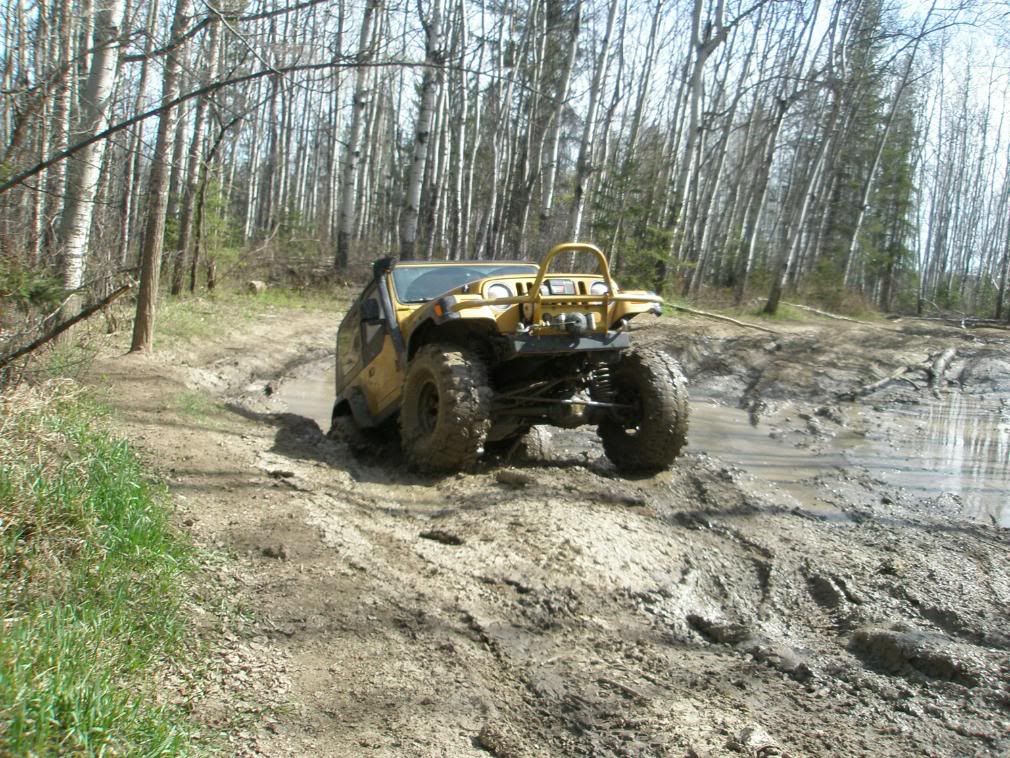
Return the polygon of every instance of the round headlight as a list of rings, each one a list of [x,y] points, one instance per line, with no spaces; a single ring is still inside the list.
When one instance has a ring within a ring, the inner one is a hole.
[[[513,296],[513,292],[508,285],[501,283],[494,283],[487,287],[485,294],[486,299],[494,299],[509,298]],[[506,304],[493,306],[497,308],[505,308],[510,307]]]
[[[605,281],[597,281],[593,282],[590,288],[591,293],[595,295],[603,295],[608,293],[609,289]]]

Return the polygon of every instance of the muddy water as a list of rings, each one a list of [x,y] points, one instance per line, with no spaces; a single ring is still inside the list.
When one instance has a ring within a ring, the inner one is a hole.
[[[319,363],[304,367],[298,376],[286,378],[276,389],[274,397],[284,403],[287,411],[314,420],[325,433],[329,429],[335,392],[335,370],[329,360],[325,364]]]
[[[854,467],[865,469],[871,476],[947,507],[951,516],[972,518],[1010,527],[1010,408],[1005,404],[995,408],[972,396],[954,392],[918,407],[850,410],[845,429],[813,450],[770,437],[770,425],[751,426],[745,412],[703,399],[693,401],[689,450],[708,454],[747,472],[760,481],[780,488],[797,504],[829,514],[831,508],[821,500],[814,479],[823,473]],[[331,366],[321,363],[305,367],[299,375],[285,379],[274,394],[289,412],[314,419],[324,431],[328,429],[334,389],[334,374]]]
[[[928,497],[950,492],[959,501],[964,515],[985,519],[1010,528],[1010,407],[1003,403],[996,405],[974,396],[952,392],[923,406],[887,410],[886,414],[875,413],[876,423],[864,424],[868,427],[864,441],[853,445],[847,456],[855,463],[880,474],[887,481]]]

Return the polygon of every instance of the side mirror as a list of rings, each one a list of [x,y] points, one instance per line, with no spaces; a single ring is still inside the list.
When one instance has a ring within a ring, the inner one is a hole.
[[[360,306],[360,314],[362,322],[375,323],[384,321],[379,302],[374,299],[370,298],[363,301]]]

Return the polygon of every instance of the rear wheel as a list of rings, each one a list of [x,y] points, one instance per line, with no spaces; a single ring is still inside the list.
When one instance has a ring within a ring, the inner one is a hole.
[[[640,347],[628,352],[614,368],[612,379],[616,402],[632,406],[629,410],[619,412],[599,425],[598,430],[607,457],[619,470],[627,472],[653,472],[670,466],[686,443],[689,414],[686,381],[677,362],[663,351]]]
[[[331,426],[327,436],[331,440],[343,442],[356,457],[367,457],[373,455],[380,456],[386,454],[391,444],[395,446],[396,437],[391,433],[391,423],[387,422],[375,427],[359,427],[350,413],[338,414],[335,409],[331,422]]]
[[[410,362],[405,380],[400,413],[400,430],[402,447],[409,463],[421,471],[448,472],[464,469],[475,462],[484,444],[490,425],[491,392],[488,386],[486,368],[480,358],[469,351],[454,346],[434,344],[421,347]]]

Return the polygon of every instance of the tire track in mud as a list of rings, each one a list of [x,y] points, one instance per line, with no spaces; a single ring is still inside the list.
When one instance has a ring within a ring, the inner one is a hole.
[[[821,568],[817,547],[851,545],[851,540],[831,533],[862,529],[844,522],[831,524],[759,501],[716,463],[700,459],[658,481],[634,483],[634,504],[606,505],[599,492],[619,497],[625,483],[577,466],[526,466],[523,491],[504,496],[489,472],[432,483],[372,468],[363,489],[356,490],[358,519],[369,511],[368,501],[385,500],[379,510],[388,523],[371,523],[365,544],[384,555],[370,572],[389,574],[382,582],[418,590],[417,576],[430,575],[436,587],[447,584],[457,593],[450,601],[429,597],[414,608],[449,607],[455,635],[467,636],[458,626],[460,618],[486,648],[471,663],[485,692],[476,742],[497,755],[534,755],[545,748],[557,754],[659,755],[728,745],[742,735],[761,733],[809,754],[839,749],[839,735],[872,688],[846,651],[847,639],[860,620],[846,615],[863,600],[851,587],[859,581]],[[423,544],[419,535],[435,523],[439,532],[459,538],[461,545]],[[831,527],[812,549],[795,550],[801,540],[810,538],[810,523]],[[707,713],[688,725],[668,718],[670,713]],[[834,727],[818,701],[839,712]],[[873,708],[866,706],[856,718],[870,724]],[[915,745],[908,744],[878,751],[899,754]],[[781,701],[781,712],[767,706],[768,697]],[[759,718],[760,731],[740,714]],[[857,755],[865,748],[855,740],[849,747]],[[411,489],[434,490],[420,499]]]

